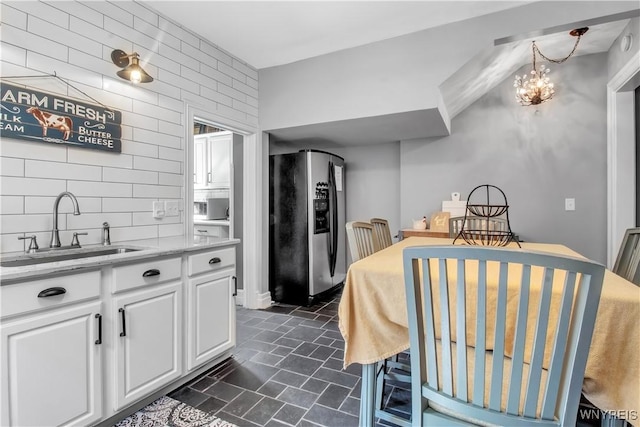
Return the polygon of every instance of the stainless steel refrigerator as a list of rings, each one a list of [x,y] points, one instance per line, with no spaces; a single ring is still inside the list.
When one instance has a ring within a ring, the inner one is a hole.
[[[344,160],[337,155],[315,150],[302,150],[298,153],[271,155],[269,161],[270,172],[269,211],[270,218],[269,255],[269,287],[273,301],[293,304],[310,305],[335,290],[343,284],[346,273],[346,254]]]

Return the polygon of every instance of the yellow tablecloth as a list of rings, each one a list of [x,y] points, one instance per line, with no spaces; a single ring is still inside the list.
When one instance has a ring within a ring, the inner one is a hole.
[[[353,264],[349,268],[339,308],[339,326],[345,341],[344,363],[345,367],[353,363],[370,364],[408,349],[409,345],[402,263],[402,249],[409,246],[451,244],[452,239],[410,237],[402,241]],[[640,288],[607,270],[605,277],[583,385],[583,392],[590,401],[603,410],[627,411],[620,414],[626,417],[636,415],[630,422],[637,427],[640,414]],[[581,255],[562,245],[522,243],[523,249],[580,257]]]

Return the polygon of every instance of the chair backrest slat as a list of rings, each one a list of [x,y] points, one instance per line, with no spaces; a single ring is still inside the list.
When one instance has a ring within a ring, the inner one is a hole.
[[[640,228],[632,228],[626,230],[625,234],[612,271],[617,274],[637,285],[640,285]]]
[[[491,387],[489,401],[489,408],[493,410],[499,411],[502,399],[503,369],[504,365],[505,343],[506,314],[507,302],[508,272],[508,264],[505,262],[500,262],[499,269],[498,290],[494,334],[492,365]]]
[[[581,387],[604,275],[604,267],[590,261],[562,256],[508,249],[449,245],[441,246],[408,247],[404,249],[405,286],[411,351],[412,387],[412,425],[422,425],[422,411],[427,411],[433,419],[443,406],[448,409],[447,416],[461,419],[475,424],[555,426],[575,425]]]
[[[486,303],[487,297],[486,268],[486,260],[479,260],[477,283],[478,283],[477,290],[476,327],[476,335],[474,365],[474,375],[473,404],[480,406],[484,404],[485,377],[486,339]]]
[[[371,224],[364,222],[353,221],[346,224],[346,231],[351,257],[353,262],[357,261],[370,255],[379,250],[379,245]]]
[[[467,310],[466,305],[466,290],[465,281],[466,277],[465,268],[465,260],[459,259],[457,263],[456,311],[456,354],[457,364],[456,368],[457,388],[457,394],[461,400],[468,401],[467,384],[467,378],[468,372],[467,365],[466,314]]]
[[[524,357],[526,337],[527,319],[528,319],[527,312],[529,304],[531,273],[531,265],[523,265],[518,303],[516,322],[516,327],[514,335],[514,340],[512,352],[513,356],[510,376],[510,380],[506,411],[508,414],[517,415],[519,411],[524,363]]]
[[[378,249],[383,249],[393,244],[389,224],[387,220],[380,218],[371,218],[370,222],[373,227],[374,233],[376,235],[380,248]]]

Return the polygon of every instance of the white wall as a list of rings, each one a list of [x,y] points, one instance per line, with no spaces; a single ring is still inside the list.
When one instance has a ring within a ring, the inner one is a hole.
[[[71,216],[71,203],[64,199],[60,206],[60,224],[62,245],[70,244],[73,231],[90,233],[80,239],[86,244],[99,242],[102,221],[108,221],[112,226],[111,242],[184,234],[184,213],[191,214],[192,210],[181,205],[181,216],[159,220],[152,218],[151,209],[153,200],[184,200],[184,172],[185,98],[193,101],[219,116],[228,117],[231,122],[258,126],[258,74],[256,70],[214,45],[138,3],[130,1],[60,2],[31,2],[2,2],[2,76],[56,73],[102,103],[122,112],[122,154],[116,154],[57,145],[4,138],[0,148],[1,172],[0,203],[1,252],[24,250],[24,244],[16,238],[28,234],[36,234],[41,246],[48,245],[52,223],[52,207],[55,196],[63,191],[72,191],[78,198],[82,216]],[[109,59],[113,49],[140,53],[142,67],[156,79],[151,83],[134,86],[116,76],[118,69]],[[56,79],[37,78],[15,80],[37,89],[94,103]]]
[[[493,184],[502,189],[507,195],[512,230],[526,241],[564,244],[587,257],[604,263],[606,258],[606,81],[607,54],[603,53],[572,58],[562,65],[551,64],[552,71],[550,75],[556,86],[555,98],[536,107],[522,107],[514,101],[512,79],[507,79],[452,120],[452,133],[449,137],[407,141],[401,142],[401,217],[403,221],[420,216],[426,211],[440,210],[441,200],[449,200],[451,191],[460,191],[464,200],[476,185]],[[564,198],[575,198],[576,210],[570,213],[564,210]],[[518,74],[530,72],[530,65],[519,69]]]

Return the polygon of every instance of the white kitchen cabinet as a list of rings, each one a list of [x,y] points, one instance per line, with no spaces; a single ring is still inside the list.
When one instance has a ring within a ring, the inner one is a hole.
[[[188,261],[189,275],[187,295],[188,300],[187,307],[187,369],[191,370],[221,355],[235,345],[235,297],[237,293],[235,271],[235,249],[231,248],[191,255]]]
[[[206,236],[213,237],[218,237],[229,238],[229,225],[210,225],[194,224],[194,235]]]
[[[173,260],[169,259],[114,268],[114,278],[129,285],[115,284],[114,289],[130,288],[134,290],[113,295],[112,313],[113,323],[113,340],[115,348],[115,370],[116,382],[114,402],[115,410],[121,409],[143,397],[179,378],[182,374],[182,281],[174,279]],[[161,283],[166,270],[170,270],[167,278],[171,278],[168,283]],[[144,284],[150,278],[156,277],[156,283]],[[139,275],[131,272],[145,272]],[[141,287],[135,287],[139,282]]]
[[[232,133],[225,131],[194,136],[194,189],[200,189],[229,188],[231,180],[231,167]]]
[[[89,425],[103,417],[102,398],[102,323],[101,302],[97,300],[99,296],[100,271],[85,273],[2,286],[0,292],[4,303],[25,310],[5,313],[1,327],[2,365],[2,412],[0,424],[4,426]],[[50,296],[37,296],[43,291],[48,292]]]

